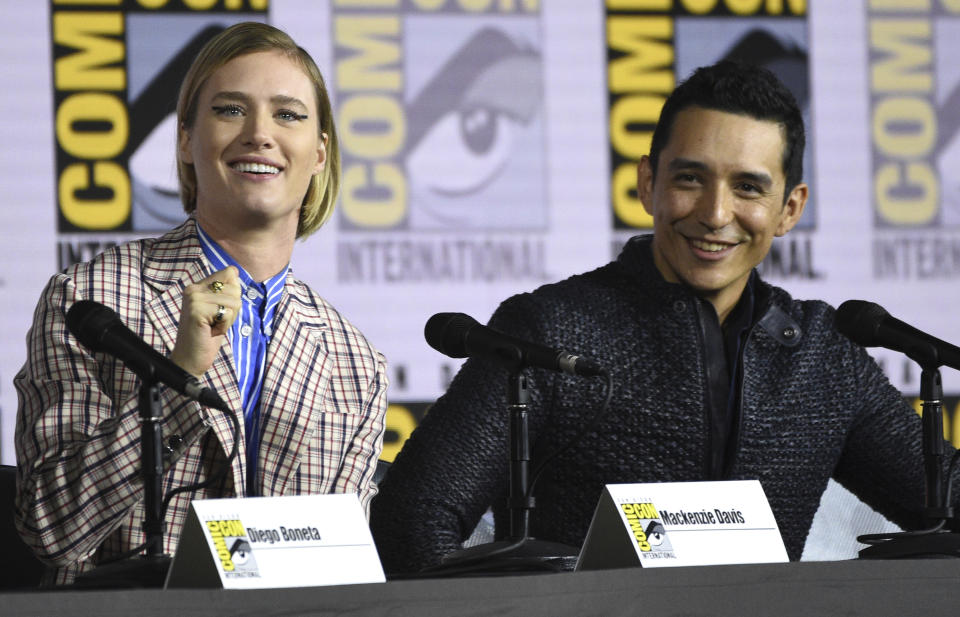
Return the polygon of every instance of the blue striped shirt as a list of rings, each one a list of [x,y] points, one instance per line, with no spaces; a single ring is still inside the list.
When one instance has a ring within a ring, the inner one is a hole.
[[[239,270],[242,303],[240,315],[235,320],[227,334],[232,346],[238,386],[242,399],[245,428],[247,461],[247,495],[259,495],[259,489],[256,479],[258,469],[257,461],[260,439],[260,395],[264,376],[266,351],[271,336],[274,317],[282,295],[289,264],[281,272],[259,284],[228,254],[201,229],[198,222],[197,229],[201,245],[214,273],[231,265]]]

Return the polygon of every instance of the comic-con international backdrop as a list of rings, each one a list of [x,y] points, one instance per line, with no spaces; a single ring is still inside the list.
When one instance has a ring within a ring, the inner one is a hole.
[[[799,227],[775,246],[762,274],[799,297],[821,297],[836,305],[850,297],[877,301],[894,315],[950,341],[960,342],[955,306],[960,298],[960,137],[960,0],[945,0],[447,0],[5,0],[0,3],[0,118],[3,225],[0,229],[0,407],[3,463],[12,463],[16,400],[11,381],[25,357],[24,339],[39,292],[52,272],[130,238],[161,233],[182,219],[174,175],[174,102],[179,81],[201,44],[234,21],[264,20],[288,31],[317,58],[332,91],[343,148],[343,193],[334,219],[295,251],[293,270],[342,310],[389,358],[391,375],[389,428],[385,456],[390,459],[430,402],[441,393],[459,364],[426,347],[422,326],[435,311],[461,311],[485,321],[504,297],[606,262],[626,238],[651,226],[634,193],[635,161],[646,152],[663,97],[695,67],[728,57],[759,61],[778,73],[801,101],[810,131],[805,173],[814,195]],[[918,370],[900,354],[877,352],[892,381],[909,397],[918,392]],[[946,391],[960,395],[960,374],[944,369]]]

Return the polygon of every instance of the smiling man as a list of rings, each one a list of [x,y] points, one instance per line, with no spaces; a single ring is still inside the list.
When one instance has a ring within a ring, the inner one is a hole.
[[[606,394],[602,382],[529,369],[530,437],[534,467],[559,450],[537,481],[530,529],[535,538],[580,547],[605,483],[759,479],[769,500],[791,559],[798,559],[828,480],[833,477],[890,519],[904,526],[920,526],[923,482],[919,419],[867,353],[834,330],[832,308],[821,301],[800,301],[761,280],[756,270],[776,237],[788,233],[801,217],[809,190],[801,180],[805,130],[795,99],[771,73],[760,68],[727,62],[699,69],[665,101],[649,153],[638,166],[638,193],[654,222],[654,234],[632,238],[612,264],[504,301],[490,320],[490,326],[525,340],[580,353],[603,365],[612,376],[613,390],[608,413],[592,425],[592,416]],[[414,571],[437,564],[444,555],[459,548],[489,505],[493,508],[498,538],[509,532],[506,502],[509,454],[505,419],[507,371],[482,359],[470,358],[409,439],[390,470],[373,505],[371,524],[387,572]]]
[[[643,157],[638,169],[638,191],[645,208],[654,220],[653,258],[658,270],[668,282],[686,284],[714,307],[722,324],[739,300],[753,270],[766,256],[774,237],[786,234],[799,219],[807,199],[808,187],[792,177],[789,186],[784,161],[787,128],[774,119],[767,120],[692,105],[678,112],[672,122],[673,127],[663,149],[654,155]]]

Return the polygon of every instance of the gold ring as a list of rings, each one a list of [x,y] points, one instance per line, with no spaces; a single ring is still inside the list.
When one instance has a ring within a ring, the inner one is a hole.
[[[214,323],[217,324],[223,321],[225,313],[226,307],[223,305],[218,305],[217,311],[214,316]]]
[[[214,293],[219,293],[223,290],[224,286],[223,281],[215,280],[209,284],[209,289]]]

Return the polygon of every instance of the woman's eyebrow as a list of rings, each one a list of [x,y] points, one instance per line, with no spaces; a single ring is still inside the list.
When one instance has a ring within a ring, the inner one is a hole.
[[[298,106],[305,110],[309,109],[305,103],[298,98],[287,95],[276,95],[271,97],[271,101],[275,104],[289,106]]]
[[[240,101],[241,102],[249,102],[250,98],[244,93],[239,91],[222,91],[213,95],[212,100],[223,99]]]
[[[252,99],[248,94],[240,91],[222,91],[215,94],[212,98],[214,100],[223,99],[242,102],[249,105]],[[304,110],[308,109],[307,105],[297,97],[286,95],[275,95],[270,98],[271,103],[276,105],[293,106],[298,106]]]

